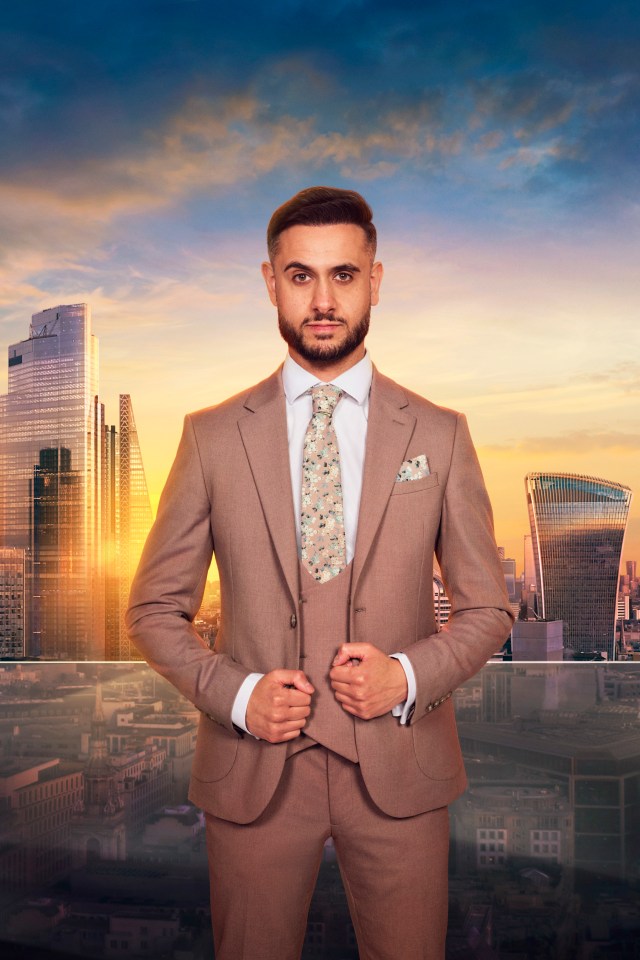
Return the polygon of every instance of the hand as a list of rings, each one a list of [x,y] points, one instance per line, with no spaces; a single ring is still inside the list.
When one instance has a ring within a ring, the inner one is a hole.
[[[345,643],[339,648],[329,674],[335,697],[347,712],[362,719],[368,720],[386,713],[399,703],[406,699],[408,694],[406,675],[400,662],[396,659],[388,656],[378,648],[369,643]]]
[[[311,695],[315,689],[301,670],[276,669],[266,674],[258,681],[248,701],[246,713],[246,726],[253,735],[272,743],[278,743],[293,739],[298,736],[310,713]]]

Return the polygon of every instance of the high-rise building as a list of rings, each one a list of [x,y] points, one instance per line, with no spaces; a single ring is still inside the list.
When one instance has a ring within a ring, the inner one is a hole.
[[[129,643],[124,621],[132,579],[138,564],[152,521],[151,507],[131,399],[128,394],[121,394],[119,400],[119,492],[118,496],[119,512],[119,565],[120,621],[119,627],[120,647],[118,659],[142,659]]]
[[[9,346],[8,393],[0,398],[0,547],[22,549],[25,557],[25,640],[22,655],[51,659],[85,660],[123,657],[122,592],[129,589],[131,567],[140,554],[139,543],[151,525],[151,514],[130,397],[121,397],[120,428],[124,441],[105,422],[105,409],[98,396],[98,341],[91,331],[91,312],[87,304],[57,306],[33,315],[28,339]],[[123,473],[118,450],[123,450],[127,465]],[[124,493],[127,503],[123,511],[118,498]]]
[[[89,306],[82,304],[52,308],[33,315],[28,339],[9,346],[8,394],[2,398],[0,413],[0,472],[3,478],[0,499],[0,533],[3,545],[27,550],[26,574],[30,607],[27,653],[45,658],[98,659],[104,655],[104,613],[102,591],[95,589],[100,569],[100,462],[96,454],[101,439],[96,434],[96,406],[98,387],[98,343],[92,332]]]
[[[525,477],[535,563],[539,611],[544,620],[564,620],[564,645],[576,652],[588,655],[600,653],[615,660],[615,628],[618,575],[624,536],[631,498],[631,490],[621,484],[593,477],[564,473],[534,472]]]

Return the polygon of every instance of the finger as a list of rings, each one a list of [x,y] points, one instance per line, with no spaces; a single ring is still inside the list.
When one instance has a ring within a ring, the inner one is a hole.
[[[358,716],[358,709],[350,704],[345,702],[341,703],[342,708],[347,712],[352,715]]]
[[[300,706],[298,707],[290,707],[287,713],[287,718],[285,722],[294,721],[301,719],[306,719],[310,715],[311,711],[309,706]]]
[[[331,686],[333,690],[347,696],[354,694],[354,687],[350,684],[332,680],[331,682]]]
[[[287,706],[292,707],[308,706],[311,701],[311,695],[308,693],[300,691],[293,687],[284,689],[282,692],[284,702]]]
[[[357,676],[353,672],[355,668],[350,663],[344,666],[336,666],[332,667],[329,673],[330,679],[345,683],[353,683]]]
[[[303,671],[299,670],[294,671],[287,671],[289,675],[288,683],[291,683],[298,690],[309,694],[313,693],[315,689],[306,676]]]
[[[350,696],[346,695],[342,693],[336,693],[334,696],[337,701],[344,705],[349,705],[351,708],[356,709],[362,706],[361,702],[354,698]]]
[[[314,692],[314,688],[302,670],[275,669],[269,675],[272,681],[287,689],[297,689],[310,694]]]
[[[265,729],[271,737],[279,737],[290,732],[302,730],[306,723],[306,718],[300,718],[298,719],[291,719],[283,720],[269,719],[265,725]]]
[[[334,666],[340,666],[349,662],[353,654],[350,650],[351,644],[343,644],[338,650],[334,658],[333,663]]]
[[[344,653],[347,659],[353,658],[362,659],[369,657],[376,648],[371,644],[367,642],[351,642],[346,644],[342,644],[338,652],[342,660]]]
[[[279,743],[294,739],[300,736],[300,729],[295,729],[295,730],[284,732],[279,730],[269,733],[264,739],[272,743]]]

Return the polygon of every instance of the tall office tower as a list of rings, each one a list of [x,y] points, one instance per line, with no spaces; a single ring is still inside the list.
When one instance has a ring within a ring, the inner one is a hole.
[[[26,631],[25,616],[26,612],[25,593],[25,551],[17,548],[0,548],[0,656],[18,659],[25,657],[25,641]]]
[[[103,528],[104,532],[105,584],[105,660],[116,660],[120,658],[121,618],[120,613],[119,558],[119,437],[115,425],[107,425],[104,430],[104,475],[105,479],[104,518]]]
[[[539,609],[543,620],[564,620],[564,646],[588,655],[603,652],[610,660],[615,658],[615,625],[618,575],[624,536],[631,498],[631,489],[620,484],[592,477],[563,473],[535,472],[525,478],[535,561]]]
[[[519,600],[518,589],[519,585],[516,576],[516,563],[515,559],[502,557],[501,562],[506,586],[510,602],[514,603]]]
[[[627,576],[632,580],[637,579],[637,562],[634,560],[626,562],[626,566]]]
[[[151,507],[131,400],[129,394],[121,394],[119,400],[119,424],[120,428],[119,445],[119,535],[120,637],[119,660],[142,659],[129,643],[124,622],[131,582],[139,561],[152,521]]]
[[[85,304],[57,306],[33,315],[28,339],[9,346],[8,393],[0,399],[0,545],[27,550],[26,572],[29,631],[26,640],[26,654],[49,659],[102,659],[104,652],[104,601],[102,559],[102,499],[104,492],[102,457],[104,408],[98,402],[98,341],[92,334],[90,308]]]

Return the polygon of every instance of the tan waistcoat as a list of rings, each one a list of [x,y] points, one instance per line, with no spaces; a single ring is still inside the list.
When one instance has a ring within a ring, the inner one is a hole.
[[[328,674],[339,646],[349,640],[349,604],[352,570],[351,562],[338,575],[323,583],[314,579],[300,561],[300,608],[301,625],[300,667],[316,689],[312,699],[312,711],[300,737],[288,742],[287,757],[317,742],[355,763],[358,759],[354,728],[354,718],[344,710],[335,698]]]

